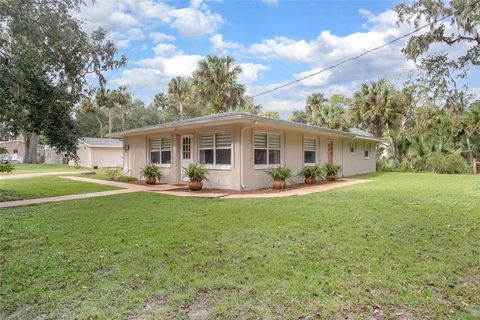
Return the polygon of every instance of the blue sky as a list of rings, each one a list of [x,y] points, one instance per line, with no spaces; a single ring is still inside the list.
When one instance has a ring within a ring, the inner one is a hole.
[[[109,86],[127,85],[136,96],[148,104],[157,92],[165,91],[170,78],[177,75],[186,76],[191,74],[199,60],[209,54],[231,54],[241,66],[243,71],[240,81],[246,85],[248,94],[257,93],[340,61],[382,44],[411,30],[409,26],[397,26],[393,9],[400,1],[370,1],[284,1],[280,0],[250,1],[183,1],[125,0],[97,0],[95,4],[84,8],[80,14],[88,31],[101,26],[107,30],[109,38],[114,40],[122,54],[126,54],[129,60],[127,67],[108,73]],[[406,60],[400,51],[405,42],[399,42],[354,62],[296,85],[256,99],[267,110],[275,110],[285,117],[295,110],[303,108],[306,97],[313,92],[323,92],[328,96],[335,93],[351,94],[362,82],[385,77],[398,84],[413,72],[415,64]],[[470,85],[475,88],[480,86],[475,79]],[[447,48],[454,54],[456,48]]]

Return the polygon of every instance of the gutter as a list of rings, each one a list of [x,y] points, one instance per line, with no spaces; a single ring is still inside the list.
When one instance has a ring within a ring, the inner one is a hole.
[[[253,128],[254,127],[258,124],[258,121],[253,121],[255,122],[251,125],[246,127],[241,128],[240,137],[240,187],[242,191],[243,190],[247,187],[244,183],[244,134],[244,130]]]

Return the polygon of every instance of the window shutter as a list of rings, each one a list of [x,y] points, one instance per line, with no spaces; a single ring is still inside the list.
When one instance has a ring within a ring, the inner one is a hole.
[[[171,147],[172,143],[171,138],[162,138],[161,141],[161,150],[168,151],[172,148]]]
[[[161,147],[161,140],[159,139],[155,139],[157,140],[151,140],[150,143],[150,151],[160,151]]]
[[[261,149],[266,149],[267,147],[267,134],[263,133],[255,133],[254,138],[254,148]]]
[[[216,147],[219,148],[231,148],[232,140],[231,134],[227,133],[218,133],[220,134],[216,134]]]
[[[269,149],[279,149],[281,148],[280,139],[280,135],[274,134],[269,134],[268,137],[268,145]]]
[[[212,134],[201,134],[200,137],[199,145],[201,149],[213,149],[214,143],[214,135]]]
[[[315,151],[315,138],[304,138],[304,150],[307,151]]]

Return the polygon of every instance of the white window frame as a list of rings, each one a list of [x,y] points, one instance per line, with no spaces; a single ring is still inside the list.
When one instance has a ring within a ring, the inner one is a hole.
[[[366,160],[370,159],[371,148],[370,143],[366,142],[364,144],[364,157]],[[368,156],[365,155],[365,152],[368,151]]]
[[[312,166],[317,164],[317,138],[315,137],[308,136],[304,136],[303,141],[303,160],[304,166]],[[305,151],[312,151],[310,150],[305,150],[305,140],[308,139],[315,141],[314,142],[314,154],[315,160],[313,163],[309,163],[305,162]]]
[[[350,141],[350,145],[349,147],[351,155],[355,155],[357,151],[357,144],[356,140],[352,140]],[[353,152],[352,149],[352,144],[353,146]]]
[[[172,149],[173,143],[173,139],[170,137],[159,137],[157,138],[150,138],[149,141],[149,161],[150,165],[154,165],[158,167],[167,168],[171,168],[173,161],[173,147]],[[160,140],[160,149],[157,151],[152,151],[155,152],[159,152],[160,154],[160,163],[155,164],[151,162],[151,156],[152,150],[151,146],[153,140]],[[170,162],[169,164],[165,163],[161,163],[162,159],[162,151],[170,151]],[[168,149],[163,149],[162,139],[169,139],[170,141],[170,148]]]
[[[261,169],[261,170],[265,169],[281,167],[283,164],[283,141],[282,134],[280,133],[270,132],[254,131],[252,137],[252,146],[253,150],[252,155],[252,160],[254,168],[255,169]],[[255,149],[259,149],[266,150],[267,160],[267,164],[255,164]],[[265,148],[255,148],[255,135],[258,134],[266,134],[267,136],[267,147]],[[280,163],[278,164],[269,164],[269,151],[272,150],[279,150],[280,152]],[[269,135],[274,135],[279,136],[280,149],[274,148],[270,148],[268,143],[269,139]]]
[[[200,154],[201,150],[213,150],[213,158],[214,164],[203,164],[207,169],[218,170],[231,170],[233,166],[234,157],[233,152],[233,141],[234,137],[232,132],[217,132],[213,133],[200,133],[198,139],[196,139],[198,142],[198,162],[200,165]],[[229,149],[231,154],[231,164],[216,164],[216,149],[221,150],[225,150]],[[216,147],[216,136],[219,134],[228,134],[231,136],[231,140],[230,147]],[[200,135],[213,135],[213,148],[200,148]]]

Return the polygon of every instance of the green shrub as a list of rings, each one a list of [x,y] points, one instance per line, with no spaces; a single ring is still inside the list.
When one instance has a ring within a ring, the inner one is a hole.
[[[324,167],[327,177],[328,176],[332,175],[335,176],[337,175],[341,168],[341,166],[334,164],[330,163],[326,163]]]
[[[150,165],[143,168],[141,168],[140,174],[142,177],[149,178],[155,178],[159,180],[160,181],[163,176],[163,175],[161,171],[157,166],[154,165]]]
[[[413,170],[409,161],[405,159],[404,158],[400,164],[399,170],[403,172],[411,172]]]
[[[0,173],[6,173],[8,174],[13,172],[15,168],[16,167],[12,164],[8,164],[9,163],[5,164],[0,164]]]
[[[118,181],[128,183],[134,182],[138,181],[138,179],[134,177],[124,176],[120,176],[118,179]]]
[[[200,182],[208,180],[206,176],[208,172],[208,171],[204,166],[191,163],[186,168],[184,167],[183,169],[185,174],[189,179],[190,181],[195,182]]]
[[[452,153],[450,154],[436,154],[432,155],[428,158],[426,162],[427,170],[435,173],[448,174],[461,174],[470,172],[471,168],[467,161],[459,154]]]
[[[315,178],[319,180],[324,180],[326,175],[325,169],[317,165],[313,165],[315,166],[306,166],[304,167],[298,172],[297,177],[306,179],[309,178]]]
[[[292,178],[292,172],[290,168],[283,166],[279,167],[273,167],[266,170],[265,173],[269,176],[275,181],[280,181],[284,182],[288,179]]]
[[[122,169],[120,168],[112,168],[114,169],[108,168],[106,171],[106,175],[109,179],[110,180],[117,180],[122,174]]]

